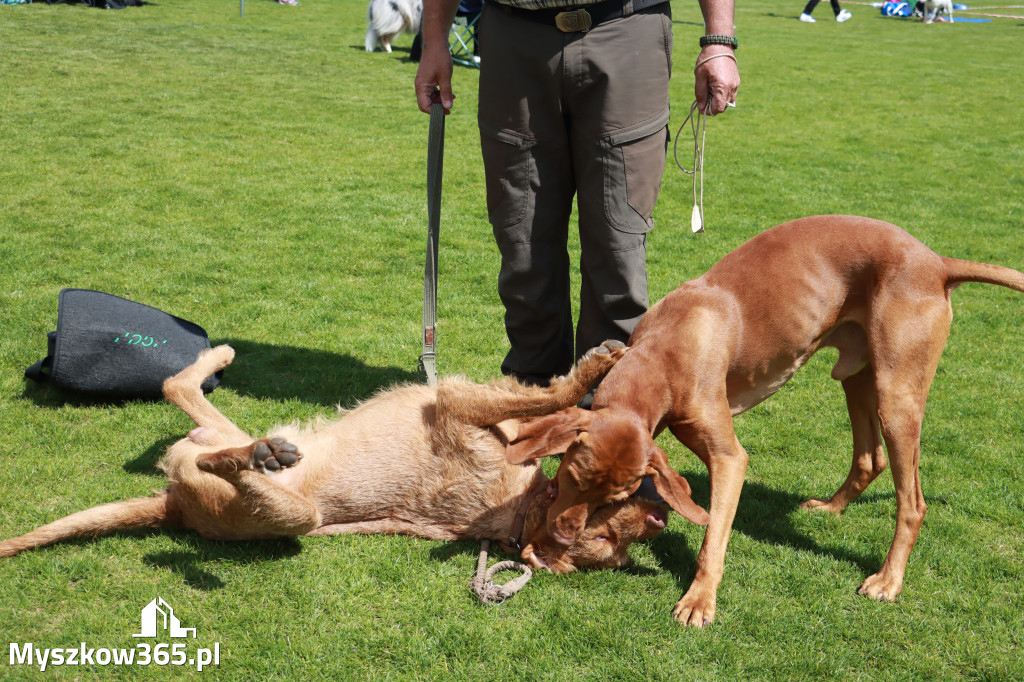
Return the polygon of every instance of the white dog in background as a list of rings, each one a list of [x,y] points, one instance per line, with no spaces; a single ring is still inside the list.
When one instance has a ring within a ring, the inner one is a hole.
[[[422,0],[370,0],[367,15],[368,28],[365,41],[365,48],[367,52],[373,52],[379,44],[385,52],[391,53],[391,42],[394,38],[402,33],[415,35],[419,32],[422,15]]]
[[[953,9],[952,0],[925,0],[924,5],[924,9],[922,15],[922,22],[931,24],[935,21],[940,11],[944,10],[949,21],[953,21]]]

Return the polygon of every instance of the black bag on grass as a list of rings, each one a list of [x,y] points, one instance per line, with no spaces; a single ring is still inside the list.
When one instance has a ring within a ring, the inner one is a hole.
[[[210,347],[208,336],[202,327],[154,308],[102,292],[80,289],[63,289],[59,295],[57,331],[48,333],[48,356],[25,371],[27,378],[63,389],[98,397],[117,399],[161,399],[163,381],[195,362],[199,351]],[[220,383],[220,372],[206,379],[201,387],[208,394]]]

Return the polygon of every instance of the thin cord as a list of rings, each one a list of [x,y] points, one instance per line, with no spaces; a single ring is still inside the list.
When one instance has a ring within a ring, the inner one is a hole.
[[[704,232],[703,185],[703,174],[704,148],[706,137],[706,119],[711,106],[711,100],[709,96],[704,112],[700,112],[696,99],[692,104],[688,115],[679,128],[673,144],[673,153],[676,166],[685,173],[693,176],[693,193],[694,205],[691,217],[691,228],[694,233]],[[680,162],[678,156],[678,141],[682,131],[688,122],[690,123],[692,136],[694,141],[693,170],[686,169]],[[698,175],[700,188],[698,198]]]

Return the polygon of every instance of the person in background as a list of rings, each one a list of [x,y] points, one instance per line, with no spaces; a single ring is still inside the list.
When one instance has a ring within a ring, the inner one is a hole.
[[[852,17],[852,13],[840,7],[839,0],[830,0],[830,4],[837,22],[844,22]],[[820,0],[809,0],[798,20],[802,22],[809,23],[814,23],[817,21],[811,16],[814,9],[818,4]]]
[[[503,373],[532,384],[545,385],[550,377],[567,372],[579,355],[608,339],[626,341],[648,305],[646,262],[647,237],[666,159],[673,39],[670,3],[663,0],[487,0],[478,26],[486,38],[481,42],[478,115],[489,218],[501,256],[498,285],[510,347],[501,367]],[[695,96],[701,110],[715,115],[734,105],[740,81],[735,53],[734,0],[699,0],[706,28],[695,66]],[[447,35],[460,0],[424,0],[422,56],[414,84],[418,106],[425,113],[438,101],[448,114],[455,100]],[[574,196],[577,204],[581,248],[581,284],[578,325],[573,331],[567,237]]]

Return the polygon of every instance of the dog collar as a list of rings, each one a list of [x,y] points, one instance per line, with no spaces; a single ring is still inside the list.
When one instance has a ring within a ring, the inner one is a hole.
[[[510,553],[518,554],[522,549],[521,543],[526,515],[536,499],[547,491],[550,481],[541,471],[537,481],[524,498],[514,518],[507,542],[500,542],[502,549]]]

